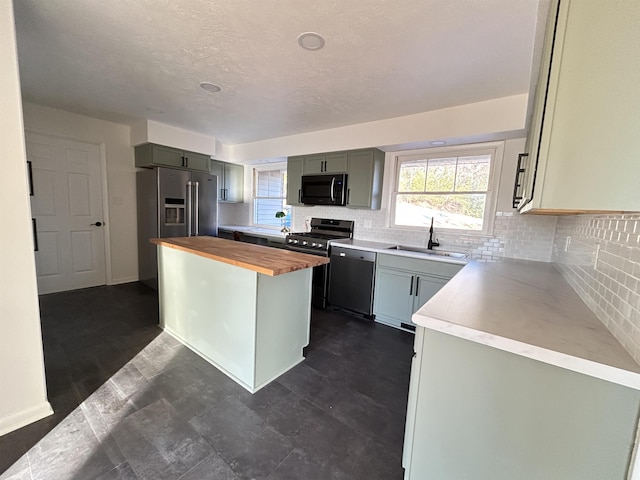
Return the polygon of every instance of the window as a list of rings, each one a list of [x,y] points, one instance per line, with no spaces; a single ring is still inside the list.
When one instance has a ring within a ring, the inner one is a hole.
[[[286,205],[286,186],[287,176],[286,167],[276,167],[270,166],[269,169],[259,168],[254,169],[254,224],[277,227],[281,227],[285,226],[290,227],[291,223],[291,208]],[[275,218],[275,212],[283,210],[287,212],[286,218]]]
[[[494,178],[499,177],[502,148],[501,144],[492,144],[492,148],[482,145],[432,150],[417,154],[397,155],[395,192],[392,211],[394,216],[392,224],[398,227],[428,227],[433,219],[435,228],[469,232],[486,233],[491,229],[496,189],[492,184]]]

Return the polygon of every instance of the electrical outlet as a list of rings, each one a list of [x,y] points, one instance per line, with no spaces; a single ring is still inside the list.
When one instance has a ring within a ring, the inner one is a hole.
[[[566,239],[564,250],[566,252],[570,251],[569,250],[569,247],[571,243],[571,236],[567,236]]]

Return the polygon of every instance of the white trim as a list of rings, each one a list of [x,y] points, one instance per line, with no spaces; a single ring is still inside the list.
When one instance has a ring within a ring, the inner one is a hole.
[[[16,430],[55,413],[47,400],[42,403],[0,419],[0,436]]]
[[[111,219],[109,212],[108,178],[106,155],[106,142],[99,143],[100,155],[102,198],[103,219],[104,226],[103,233],[104,237],[105,269],[105,277],[106,285],[113,285],[111,254],[110,229]]]
[[[135,282],[139,281],[139,277],[137,276],[131,276],[129,277],[115,278],[111,279],[111,283],[108,284],[110,285],[117,285]]]
[[[25,139],[27,134],[41,135],[64,140],[68,140],[97,146],[100,152],[99,158],[100,166],[101,183],[103,216],[105,225],[103,230],[104,234],[105,270],[105,279],[106,285],[112,285],[111,247],[110,234],[110,226],[111,220],[109,214],[108,202],[109,202],[107,175],[106,142],[96,143],[83,138],[66,135],[53,134],[46,130],[29,128],[25,130]]]
[[[459,234],[485,236],[493,234],[495,216],[496,212],[505,145],[504,141],[470,144],[422,149],[387,152],[386,160],[389,164],[387,173],[392,180],[386,193],[388,208],[386,223],[387,227],[394,230],[419,231],[424,231],[424,226],[395,225],[395,207],[399,170],[399,157],[415,157],[416,159],[450,154],[454,153],[458,156],[470,153],[476,154],[490,153],[492,157],[490,175],[488,185],[486,202],[482,230],[468,230],[445,228],[441,227],[437,230],[443,234]]]
[[[256,227],[268,229],[272,229],[275,231],[281,231],[281,227],[268,224],[260,224],[255,222],[255,204],[256,198],[257,176],[258,172],[273,171],[287,171],[287,162],[276,162],[272,163],[262,164],[251,166],[251,190],[250,211],[250,225]],[[282,199],[286,204],[286,189],[283,197],[260,197],[264,199]],[[293,212],[292,212],[291,223],[293,226]],[[291,205],[288,210],[292,210]]]

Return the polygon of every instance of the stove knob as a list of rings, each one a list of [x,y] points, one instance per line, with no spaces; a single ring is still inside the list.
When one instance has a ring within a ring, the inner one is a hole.
[[[318,246],[317,245],[314,241],[311,246],[314,247]]]
[[[323,244],[319,243],[317,245],[318,248],[323,248]]]
[[[302,241],[302,245],[306,245],[309,243],[306,241]]]
[[[300,242],[296,239],[294,239],[293,242],[294,244],[298,244]]]

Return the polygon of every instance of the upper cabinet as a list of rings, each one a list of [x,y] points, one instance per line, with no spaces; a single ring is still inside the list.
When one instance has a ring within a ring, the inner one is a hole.
[[[159,166],[207,172],[209,171],[209,161],[210,157],[207,155],[154,144],[146,144],[135,147],[135,167],[150,167]]]
[[[304,156],[297,156],[295,157],[289,157],[287,163],[287,204],[293,206],[301,206],[301,178],[303,174]]]
[[[218,177],[218,199],[220,202],[233,203],[239,203],[243,202],[244,194],[244,166],[237,164],[229,163],[211,159],[209,167],[209,173]]]
[[[349,151],[348,160],[347,203],[347,207],[358,208],[380,209],[381,205],[384,164],[385,153],[377,149],[362,149],[364,150]]]
[[[606,2],[574,0],[553,0],[551,6],[540,76],[526,154],[521,157],[521,166],[517,173],[514,202],[522,212],[559,214],[640,211],[640,200],[637,128],[640,109],[640,91],[637,80],[640,76],[640,61],[637,25],[640,21],[640,1],[623,0],[617,8]]]
[[[309,155],[304,157],[305,174],[337,173],[343,173],[347,171],[347,152],[332,152],[332,153]]]
[[[342,173],[347,173],[347,196],[346,207],[352,208],[380,209],[384,166],[384,152],[374,148],[340,152],[334,152],[301,156],[289,157],[287,164],[287,204],[300,207],[301,179],[302,175],[308,175]]]

